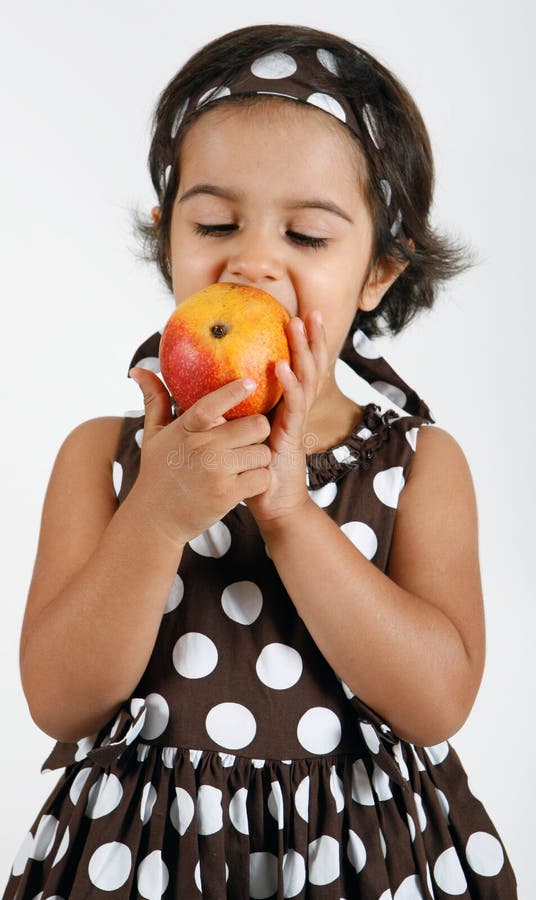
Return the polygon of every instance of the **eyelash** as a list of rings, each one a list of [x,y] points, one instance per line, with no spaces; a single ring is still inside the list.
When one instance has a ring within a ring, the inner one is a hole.
[[[300,246],[316,250],[328,246],[328,240],[324,238],[317,238],[291,231],[287,231],[288,234],[294,242]],[[235,228],[235,225],[205,225],[198,223],[196,225],[196,232],[203,236],[223,237],[231,232],[229,231]]]

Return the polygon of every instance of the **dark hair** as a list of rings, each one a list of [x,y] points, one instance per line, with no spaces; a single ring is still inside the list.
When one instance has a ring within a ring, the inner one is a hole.
[[[358,141],[367,169],[366,198],[374,224],[374,240],[369,272],[377,262],[387,266],[394,260],[408,263],[373,311],[357,311],[352,327],[360,327],[369,338],[386,333],[397,334],[412,321],[416,314],[432,307],[440,284],[474,265],[472,253],[467,247],[433,229],[429,219],[434,187],[434,168],[430,139],[421,115],[409,92],[393,74],[365,50],[338,36],[303,26],[279,25],[256,25],[235,30],[210,42],[193,55],[172,79],[160,95],[153,117],[148,166],[161,210],[159,226],[135,213],[135,232],[143,245],[143,258],[156,263],[167,285],[171,289],[171,272],[168,251],[171,216],[179,179],[180,147],[190,126],[205,110],[228,103],[243,103],[245,98],[229,97],[210,104],[188,117],[175,135],[177,122],[190,96],[223,83],[238,67],[251,62],[259,56],[276,50],[323,49],[330,51],[338,59],[338,76],[326,70],[322,77],[326,88],[343,95],[361,124],[363,107],[368,104],[374,109],[374,121],[382,138],[381,152],[376,149],[365,127]],[[391,234],[392,209],[401,209],[402,225],[395,237]],[[391,186],[393,201],[387,208],[381,180],[386,178]],[[255,101],[267,102],[272,98],[254,97]]]

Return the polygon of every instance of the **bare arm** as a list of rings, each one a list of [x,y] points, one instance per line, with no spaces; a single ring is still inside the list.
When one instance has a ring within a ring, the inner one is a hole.
[[[484,662],[484,623],[477,544],[477,511],[471,477],[462,450],[450,435],[439,428],[421,428],[412,472],[401,494],[387,573],[383,573],[364,557],[325,512],[310,501],[297,516],[263,525],[262,532],[272,559],[302,619],[326,659],[355,694],[386,719],[401,738],[426,747],[450,737],[462,726],[473,704],[481,680]]]
[[[234,508],[241,499],[263,492],[268,484],[269,449],[259,442],[270,432],[265,416],[248,416],[226,422],[223,414],[252,391],[240,379],[226,384],[197,401],[188,411],[174,421],[167,391],[156,374],[138,368],[146,410],[140,468],[136,482],[119,509],[112,482],[112,467],[121,421],[115,418],[90,420],[72,431],[60,449],[45,498],[37,557],[22,628],[19,660],[23,686],[33,719],[42,730],[59,740],[73,741],[100,730],[136,686],[152,654],[165,605],[182,557],[184,545]],[[203,465],[206,452],[213,459],[222,459],[221,466]]]
[[[182,554],[182,546],[165,538],[151,523],[135,485],[119,509],[112,487],[111,469],[120,420],[105,419],[86,422],[72,432],[62,446],[51,477],[44,504],[38,552],[21,635],[20,664],[23,687],[33,719],[41,729],[58,740],[73,741],[98,731],[111,717],[138,682],[152,653],[163,612]]]

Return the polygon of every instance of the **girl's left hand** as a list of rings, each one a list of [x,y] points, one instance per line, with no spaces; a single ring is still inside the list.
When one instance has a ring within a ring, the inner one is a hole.
[[[275,372],[283,388],[283,395],[271,414],[271,433],[266,442],[272,451],[271,461],[268,467],[271,476],[270,487],[260,495],[244,499],[262,531],[262,525],[272,523],[293,513],[310,500],[306,484],[306,453],[311,451],[317,441],[316,436],[304,432],[309,413],[324,386],[329,374],[329,359],[325,333],[320,313],[313,311],[308,316],[303,331],[304,322],[298,317],[293,317],[287,325],[286,330],[291,356],[291,367],[283,360],[276,361]]]

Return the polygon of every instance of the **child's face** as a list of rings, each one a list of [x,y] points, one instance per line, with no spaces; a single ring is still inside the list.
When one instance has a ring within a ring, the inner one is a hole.
[[[358,172],[361,162],[339,124],[326,122],[327,114],[313,109],[264,104],[249,109],[209,110],[192,126],[185,138],[180,159],[180,180],[172,213],[170,243],[173,291],[177,306],[191,294],[215,282],[240,282],[266,290],[284,305],[291,316],[305,317],[310,310],[321,310],[332,368],[335,363],[358,306],[372,309],[395,277],[364,285],[372,250],[373,224],[360,187]],[[317,249],[310,245],[311,238],[321,242]],[[332,210],[322,208],[321,204],[332,205]]]

